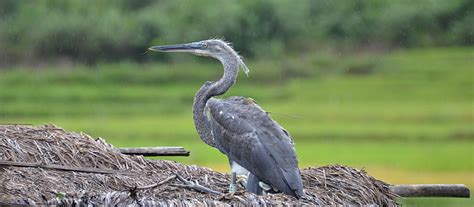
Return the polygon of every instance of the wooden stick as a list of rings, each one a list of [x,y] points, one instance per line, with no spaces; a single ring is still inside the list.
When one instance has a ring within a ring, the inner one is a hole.
[[[126,174],[131,172],[104,169],[94,168],[89,168],[77,167],[58,165],[50,164],[34,163],[20,162],[6,161],[0,160],[0,166],[5,166],[26,167],[32,167],[57,170],[66,171],[84,172],[89,173],[110,174]]]
[[[190,152],[182,147],[142,147],[140,148],[119,148],[119,150],[122,154],[133,155],[154,156],[189,156]]]
[[[390,190],[396,194],[403,197],[457,197],[470,198],[470,190],[465,185],[461,184],[413,184],[411,185],[396,185],[390,186]]]

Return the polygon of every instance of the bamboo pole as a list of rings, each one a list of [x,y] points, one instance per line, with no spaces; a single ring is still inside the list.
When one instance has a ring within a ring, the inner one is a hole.
[[[119,150],[122,154],[133,155],[154,156],[189,156],[190,152],[182,147],[142,147],[140,148],[119,148]]]
[[[465,185],[461,184],[413,184],[411,185],[396,185],[390,186],[390,190],[396,194],[402,197],[457,197],[470,198],[470,190]]]

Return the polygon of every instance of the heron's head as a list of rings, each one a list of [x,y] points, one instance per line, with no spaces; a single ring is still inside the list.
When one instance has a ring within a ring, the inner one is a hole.
[[[209,39],[211,40],[206,40],[195,42],[183,44],[156,46],[150,47],[149,50],[161,52],[182,52],[191,53],[200,56],[206,56],[215,58],[219,60],[223,63],[230,58],[235,58],[239,67],[244,71],[247,76],[249,70],[244,63],[242,59],[235,50],[229,45],[231,44],[219,39]]]

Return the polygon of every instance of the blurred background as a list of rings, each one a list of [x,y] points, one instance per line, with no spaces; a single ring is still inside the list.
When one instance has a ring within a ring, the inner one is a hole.
[[[206,166],[222,172],[229,170],[225,156],[202,142],[194,130],[191,109],[194,94],[204,81],[218,79],[222,73],[222,66],[215,60],[183,54],[163,54],[146,52],[151,45],[183,43],[216,37],[229,40],[245,59],[251,71],[248,78],[241,74],[237,83],[224,97],[234,95],[252,97],[293,135],[301,167],[341,164],[364,169],[370,174],[389,183],[463,183],[474,189],[474,46],[474,1],[466,0],[380,1],[278,0],[274,1],[252,0],[237,1],[131,0],[104,1],[100,0],[55,0],[33,1],[1,0],[0,5],[0,123],[55,124],[68,130],[82,131],[96,137],[102,137],[117,147],[160,146],[183,146],[191,151],[191,157],[167,158],[190,164]],[[401,202],[409,205],[474,206],[472,199],[408,199]]]

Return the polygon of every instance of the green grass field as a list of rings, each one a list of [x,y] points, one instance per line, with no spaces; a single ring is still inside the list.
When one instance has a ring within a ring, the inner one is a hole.
[[[436,48],[399,51],[388,54],[376,54],[340,55],[319,53],[296,56],[274,62],[264,60],[247,62],[251,72],[248,78],[241,74],[237,85],[225,96],[238,95],[252,97],[292,134],[295,141],[301,167],[331,164],[344,164],[367,170],[371,175],[391,183],[464,183],[474,189],[474,48]],[[90,67],[82,66],[66,67],[56,66],[49,69],[22,68],[18,67],[0,71],[0,123],[27,123],[36,124],[53,123],[69,130],[86,132],[95,137],[102,137],[116,146],[148,146],[177,145],[184,146],[193,152],[189,158],[169,158],[185,163],[202,165],[226,172],[228,168],[225,156],[201,142],[195,132],[191,116],[191,107],[194,93],[204,81],[218,78],[222,71],[218,62],[208,60],[198,61],[191,59],[184,63],[156,64],[107,64]],[[404,201],[407,205],[473,206],[473,199],[408,199]]]

